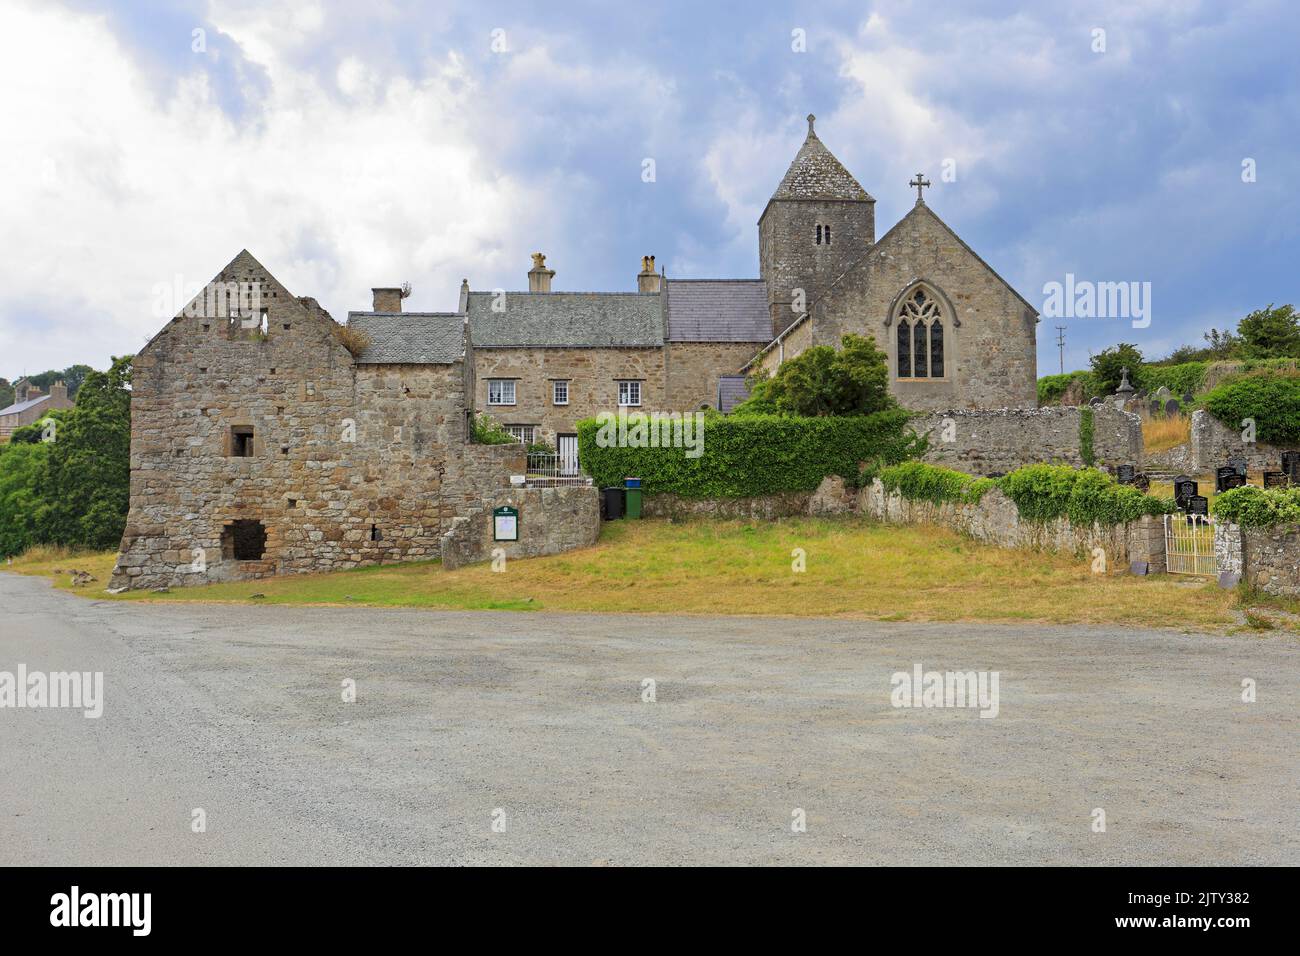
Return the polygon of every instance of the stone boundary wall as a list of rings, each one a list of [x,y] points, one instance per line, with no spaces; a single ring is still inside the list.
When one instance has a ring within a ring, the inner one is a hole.
[[[1300,596],[1300,523],[1263,528],[1246,528],[1240,530],[1243,580],[1261,590],[1275,595]]]
[[[1199,409],[1192,413],[1190,448],[1192,467],[1203,473],[1224,465],[1229,457],[1243,457],[1247,460],[1249,469],[1258,471],[1267,470],[1281,470],[1281,448],[1261,443],[1246,443],[1241,440],[1241,429],[1233,429],[1222,423],[1206,410]]]
[[[763,520],[808,515],[813,492],[787,492],[764,496],[737,498],[694,499],[666,493],[646,494],[643,498],[643,516],[647,518],[660,518],[674,520],[697,518]]]
[[[918,434],[930,433],[930,447],[922,460],[977,475],[1007,473],[1028,464],[1057,463],[1083,467],[1080,445],[1081,407],[1048,406],[1030,409],[962,410],[929,413],[913,418],[912,426]],[[1140,417],[1109,405],[1094,406],[1094,454],[1097,467],[1122,464],[1143,465],[1143,446]]]
[[[455,519],[450,530],[441,537],[442,566],[446,570],[453,570],[467,564],[490,560],[494,549],[501,548],[507,559],[533,557],[558,553],[594,545],[599,537],[600,527],[599,496],[596,488],[588,486],[560,486],[545,488],[514,488],[490,497],[468,515]],[[493,541],[493,508],[511,506],[519,510],[519,541]]]

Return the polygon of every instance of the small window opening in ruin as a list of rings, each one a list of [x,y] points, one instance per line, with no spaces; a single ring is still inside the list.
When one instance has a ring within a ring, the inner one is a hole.
[[[282,326],[283,330],[287,331],[291,329],[291,324],[289,323],[284,323]]]
[[[275,374],[276,374],[277,369],[273,366],[270,370],[270,374],[274,375]]]
[[[277,415],[283,415],[285,410],[286,409],[282,406],[278,406],[277,409]]]
[[[376,525],[372,524],[370,531],[370,541],[375,542],[382,540],[382,535]]]
[[[260,334],[265,335],[267,334],[269,327],[268,309],[264,307],[260,311],[259,330]]]
[[[199,369],[200,373],[205,373],[208,371],[207,367],[200,367]]]
[[[252,457],[254,453],[254,429],[250,426],[231,426],[231,457]]]
[[[224,558],[240,561],[260,560],[264,557],[266,544],[266,532],[262,522],[254,520],[239,519],[227,524],[223,530],[222,539],[222,553]]]
[[[287,502],[287,507],[291,509],[296,508],[298,503],[298,499],[294,498],[289,498]]]
[[[209,331],[210,329],[210,323],[203,323],[202,326],[202,330],[205,331]]]
[[[287,455],[289,451],[289,446],[285,445],[281,447],[281,455]]]

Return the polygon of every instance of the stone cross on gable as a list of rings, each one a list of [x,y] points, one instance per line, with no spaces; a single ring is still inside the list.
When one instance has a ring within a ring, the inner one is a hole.
[[[917,188],[918,195],[917,200],[917,204],[924,204],[922,189],[932,186],[930,181],[924,178],[922,173],[918,172],[913,180],[909,181],[909,185]]]

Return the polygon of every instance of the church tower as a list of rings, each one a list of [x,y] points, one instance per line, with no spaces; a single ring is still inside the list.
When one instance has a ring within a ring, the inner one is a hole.
[[[759,219],[760,276],[765,280],[774,338],[781,333],[840,275],[874,243],[874,200],[817,137],[814,128],[815,117],[809,114],[807,137]],[[799,309],[798,290],[802,290],[803,309]]]

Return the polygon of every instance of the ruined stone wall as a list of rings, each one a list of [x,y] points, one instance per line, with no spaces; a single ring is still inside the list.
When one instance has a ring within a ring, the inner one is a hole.
[[[838,346],[844,333],[870,335],[888,356],[891,391],[905,407],[926,410],[1008,408],[1033,408],[1037,406],[1036,319],[1032,311],[925,206],[918,206],[872,248],[869,254],[812,307],[815,344]],[[962,324],[958,328],[951,315],[945,315],[945,380],[899,381],[897,375],[896,327],[891,318],[896,299],[918,280],[925,280],[946,298],[945,312],[953,311]]]
[[[718,402],[718,383],[721,375],[735,375],[754,356],[764,343],[708,342],[670,342],[665,347],[667,392],[665,408],[651,410],[687,412],[700,409],[703,404],[716,409]]]
[[[479,413],[485,412],[503,424],[540,425],[539,438],[554,445],[558,433],[576,434],[576,422],[602,411],[617,411],[617,379],[642,380],[641,411],[667,411],[663,348],[474,348],[475,406]],[[488,405],[488,379],[516,379],[516,403],[513,407]],[[556,406],[552,400],[552,383],[556,378],[569,381],[569,404]]]
[[[1192,413],[1190,444],[1190,463],[1196,473],[1212,473],[1215,468],[1225,466],[1229,457],[1246,458],[1250,471],[1281,470],[1281,453],[1283,449],[1262,443],[1247,443],[1242,441],[1242,428],[1230,428],[1204,409],[1198,409]]]
[[[1030,463],[1058,463],[1083,467],[1080,436],[1081,408],[1051,406],[1041,408],[935,412],[917,417],[911,424],[918,434],[930,433],[930,446],[923,460],[973,474],[1007,473]],[[1140,418],[1110,406],[1099,406],[1093,409],[1094,428],[1093,445],[1096,465],[1142,464],[1143,446]]]
[[[464,517],[456,519],[441,541],[442,566],[446,570],[453,570],[466,564],[490,560],[495,549],[501,549],[507,560],[559,553],[593,545],[599,537],[600,527],[599,497],[596,489],[588,486],[562,486],[546,488],[510,488],[485,497],[479,507]],[[518,509],[518,541],[494,541],[493,509],[508,506]]]
[[[135,359],[132,404],[131,508],[112,582],[113,587],[178,586],[293,572],[335,570],[383,562],[435,557],[440,553],[440,538],[456,511],[441,493],[447,461],[460,455],[466,436],[463,365],[358,366],[336,338],[334,321],[312,300],[295,298],[244,253],[214,281],[260,282],[267,319],[265,332],[215,315],[178,316]],[[266,549],[260,560],[235,560],[230,529],[235,521],[261,522]],[[235,456],[237,432],[252,429],[251,455]]]

